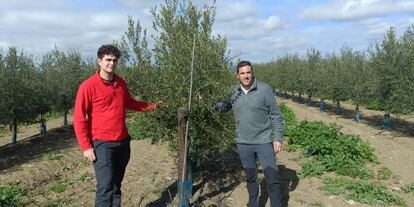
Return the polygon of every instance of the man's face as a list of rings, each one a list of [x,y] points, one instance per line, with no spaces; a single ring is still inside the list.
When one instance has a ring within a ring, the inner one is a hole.
[[[247,66],[240,67],[238,72],[237,75],[238,80],[239,80],[243,87],[247,89],[250,88],[250,87],[252,83],[253,72],[250,66],[249,65],[245,65]]]
[[[115,56],[111,54],[107,54],[109,55],[104,55],[102,58],[98,58],[98,63],[100,67],[100,71],[101,70],[107,73],[111,74],[115,72],[117,63],[118,63],[118,58]]]

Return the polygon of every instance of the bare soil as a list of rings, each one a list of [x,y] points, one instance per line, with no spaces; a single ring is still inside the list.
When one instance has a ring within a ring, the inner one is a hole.
[[[7,144],[10,136],[6,131],[0,137],[0,172],[0,186],[5,186],[12,182],[17,182],[29,190],[29,194],[23,198],[23,206],[94,206],[95,182],[93,169],[90,163],[83,159],[74,135],[72,126],[65,128],[61,127],[62,120],[48,123],[48,133],[42,136],[38,135],[38,125],[29,126],[20,129],[21,134],[18,135],[18,143],[14,146]],[[299,121],[306,120],[316,120],[343,126],[342,132],[356,134],[373,146],[380,163],[371,166],[374,170],[384,166],[393,172],[392,178],[383,182],[389,189],[406,200],[408,206],[414,206],[414,195],[404,193],[400,190],[402,186],[414,182],[414,150],[413,116],[404,116],[392,120],[392,131],[385,131],[380,128],[382,112],[361,109],[362,120],[359,124],[352,120],[352,106],[344,105],[344,115],[335,115],[332,111],[320,112],[316,106],[309,107],[289,99],[277,99],[278,103],[284,103],[294,110]],[[123,206],[151,206],[155,207],[172,206],[177,206],[177,171],[175,163],[175,155],[171,154],[164,144],[152,144],[149,140],[131,141],[132,153],[123,184]],[[244,180],[244,174],[236,153],[228,152],[218,156],[207,163],[201,163],[194,175],[196,179],[193,188],[193,206],[224,206],[241,207],[247,204],[247,193]],[[284,206],[295,207],[319,206],[332,207],[344,207],[348,206],[365,207],[369,205],[348,201],[343,196],[327,196],[321,191],[322,183],[321,178],[300,178],[299,152],[283,152],[277,154],[278,164],[282,180],[282,192]],[[262,206],[270,206],[266,194],[262,173],[260,177],[261,189],[260,202]],[[50,189],[58,180],[67,184],[66,190],[60,193],[54,192]]]

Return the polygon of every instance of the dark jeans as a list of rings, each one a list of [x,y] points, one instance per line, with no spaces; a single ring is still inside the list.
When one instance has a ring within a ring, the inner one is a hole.
[[[247,180],[247,188],[249,195],[248,207],[257,207],[259,203],[258,199],[259,195],[259,186],[257,173],[256,156],[258,157],[262,166],[265,178],[266,183],[266,187],[270,200],[271,207],[281,207],[281,200],[280,179],[278,169],[276,162],[275,154],[272,143],[267,143],[265,144],[237,144],[238,153],[246,174]]]
[[[94,168],[96,177],[96,198],[95,207],[119,207],[121,204],[121,183],[123,179],[125,172],[126,167],[130,158],[130,137],[129,137],[119,142],[95,141],[93,143],[96,156],[96,159],[93,163]]]

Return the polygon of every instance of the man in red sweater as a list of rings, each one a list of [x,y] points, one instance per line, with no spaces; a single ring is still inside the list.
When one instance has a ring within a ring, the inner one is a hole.
[[[83,82],[79,87],[76,98],[74,112],[74,125],[76,136],[84,157],[93,162],[96,178],[96,207],[120,206],[121,202],[121,183],[123,179],[126,167],[130,158],[130,138],[125,122],[126,112],[126,108],[138,111],[155,110],[156,104],[137,101],[132,98],[125,81],[120,77],[115,74],[117,63],[121,55],[120,51],[114,45],[102,45],[97,52],[99,67],[95,74]]]

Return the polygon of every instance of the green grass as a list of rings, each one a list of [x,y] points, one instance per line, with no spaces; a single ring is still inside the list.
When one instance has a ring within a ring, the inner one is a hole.
[[[402,187],[403,191],[406,193],[413,193],[414,195],[414,183],[413,183],[406,185]]]
[[[390,179],[392,175],[392,171],[389,169],[385,167],[383,167],[378,170],[377,179],[380,180],[386,180]]]
[[[314,202],[310,204],[309,207],[324,207],[325,205],[321,202]]]
[[[87,182],[91,181],[93,179],[92,176],[87,173],[85,173],[79,176],[78,177],[77,179],[78,181]]]
[[[59,193],[64,192],[69,184],[67,180],[65,179],[62,179],[58,180],[49,187],[49,190],[54,192]]]
[[[50,161],[55,160],[59,160],[62,156],[63,158],[63,155],[52,152],[47,153],[44,157],[45,159]]]
[[[8,186],[0,187],[0,206],[3,207],[15,207],[20,206],[21,198],[27,194],[27,190],[15,183],[10,183]]]
[[[345,134],[340,131],[340,127],[336,125],[329,125],[322,122],[316,122],[302,121],[295,127],[291,131],[288,138],[288,145],[291,150],[300,150],[303,157],[313,159],[318,166],[312,167],[309,162],[301,165],[307,168],[301,170],[305,171],[304,175],[320,175],[322,174],[318,171],[324,168],[328,172],[334,172],[339,175],[342,175],[361,178],[372,178],[374,173],[365,166],[366,163],[371,162],[377,162],[377,158],[375,157],[373,148],[368,143],[364,142],[356,135]]]
[[[370,183],[365,181],[359,180],[354,181],[343,178],[325,178],[324,183],[323,190],[325,194],[330,195],[345,195],[347,200],[354,200],[354,201],[371,205],[387,206],[390,205],[405,206],[406,202],[401,198],[390,191],[383,185],[374,183]]]

